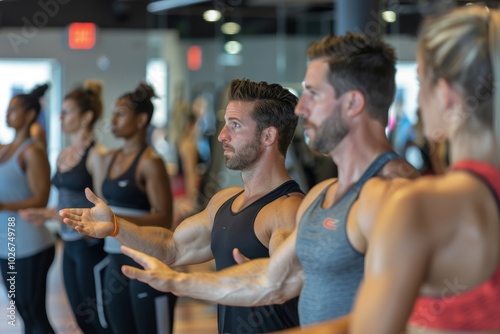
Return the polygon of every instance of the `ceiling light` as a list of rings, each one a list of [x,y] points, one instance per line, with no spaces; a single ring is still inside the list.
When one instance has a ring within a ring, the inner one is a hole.
[[[397,18],[396,12],[389,10],[385,10],[387,11],[383,11],[381,14],[382,19],[386,22],[391,23],[395,22]]]
[[[204,12],[203,15],[204,20],[210,22],[214,22],[218,21],[221,17],[221,12],[217,10],[208,10]]]
[[[240,42],[234,41],[229,41],[224,44],[224,49],[226,52],[226,53],[234,55],[240,53],[242,49],[242,45]]]
[[[238,33],[241,29],[241,27],[238,23],[232,22],[227,22],[223,24],[222,23],[221,29],[222,33],[229,35],[233,35]]]

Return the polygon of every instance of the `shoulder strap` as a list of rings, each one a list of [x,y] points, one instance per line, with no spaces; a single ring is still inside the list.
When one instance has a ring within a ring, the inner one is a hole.
[[[371,178],[375,175],[390,161],[396,159],[400,159],[400,156],[394,152],[390,151],[391,152],[385,152],[379,155],[371,164],[364,173],[360,179],[356,182],[355,187],[360,188],[367,180]]]
[[[33,143],[33,141],[30,137],[29,139],[25,140],[14,153],[10,159],[15,160],[13,159],[17,159],[20,154],[26,149],[26,147],[32,143]]]
[[[134,159],[133,163],[132,164],[129,169],[130,170],[135,170],[136,166],[138,163],[141,156],[143,152],[147,149],[148,145],[147,144],[143,146],[143,147],[138,153]]]
[[[116,159],[117,155],[119,150],[116,150],[113,155],[113,157],[112,157],[107,169],[105,179],[109,178],[110,171],[113,164]]]

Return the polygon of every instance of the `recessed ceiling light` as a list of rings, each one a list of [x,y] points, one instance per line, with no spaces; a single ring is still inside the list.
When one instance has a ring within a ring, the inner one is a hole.
[[[233,35],[238,33],[241,29],[241,27],[238,23],[232,22],[227,22],[223,24],[222,23],[221,29],[222,33],[229,35]]]
[[[210,22],[214,22],[218,21],[221,17],[221,12],[217,10],[208,10],[204,12],[203,15],[204,20]]]
[[[397,18],[397,16],[396,12],[389,10],[385,10],[387,11],[383,11],[381,14],[382,19],[386,22],[391,23],[395,22]]]
[[[242,49],[242,45],[240,42],[234,41],[229,41],[224,44],[224,50],[229,54],[238,54],[240,53]]]

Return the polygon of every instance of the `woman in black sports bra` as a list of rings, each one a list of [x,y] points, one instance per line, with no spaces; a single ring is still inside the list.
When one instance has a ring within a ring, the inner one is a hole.
[[[111,119],[111,130],[114,136],[124,141],[123,146],[109,153],[105,158],[106,174],[102,186],[102,193],[106,201],[116,214],[138,225],[145,226],[161,226],[170,228],[172,220],[172,195],[164,161],[147,143],[146,134],[154,109],[151,99],[155,96],[153,88],[142,82],[134,91],[124,94],[116,101]],[[104,280],[106,299],[104,306],[109,323],[113,333],[161,333],[172,331],[173,313],[176,297],[171,294],[161,293],[138,281],[131,281],[121,273],[121,265],[138,265],[120,252],[120,242],[109,236],[105,240],[105,249],[108,254],[109,263],[105,270]]]

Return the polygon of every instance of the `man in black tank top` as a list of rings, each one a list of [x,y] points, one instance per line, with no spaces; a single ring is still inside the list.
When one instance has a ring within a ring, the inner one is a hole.
[[[293,112],[298,98],[278,84],[257,83],[246,80],[233,80],[230,85],[229,102],[226,110],[225,123],[218,138],[222,144],[226,166],[230,169],[241,171],[244,187],[235,187],[224,189],[215,194],[203,211],[183,221],[174,232],[158,227],[142,227],[132,224],[121,218],[114,219],[114,215],[104,202],[87,190],[88,199],[96,205],[92,210],[69,209],[60,211],[66,218],[65,222],[82,233],[102,238],[113,234],[122,244],[144,252],[172,267],[202,262],[215,259],[217,271],[237,264],[232,253],[239,254],[236,249],[250,259],[269,258],[294,229],[296,212],[304,196],[297,183],[290,178],[285,166],[285,155],[299,119]],[[269,306],[237,307],[231,302],[218,306],[219,333],[264,333],[298,326],[297,298],[287,302],[283,301]],[[124,265],[124,273],[133,279],[137,270]],[[170,287],[150,285],[161,291],[170,291]],[[78,221],[69,219],[70,214],[78,215]],[[172,290],[176,295],[184,295],[182,291]],[[132,251],[124,247],[124,252]],[[240,255],[238,260],[245,261]]]

